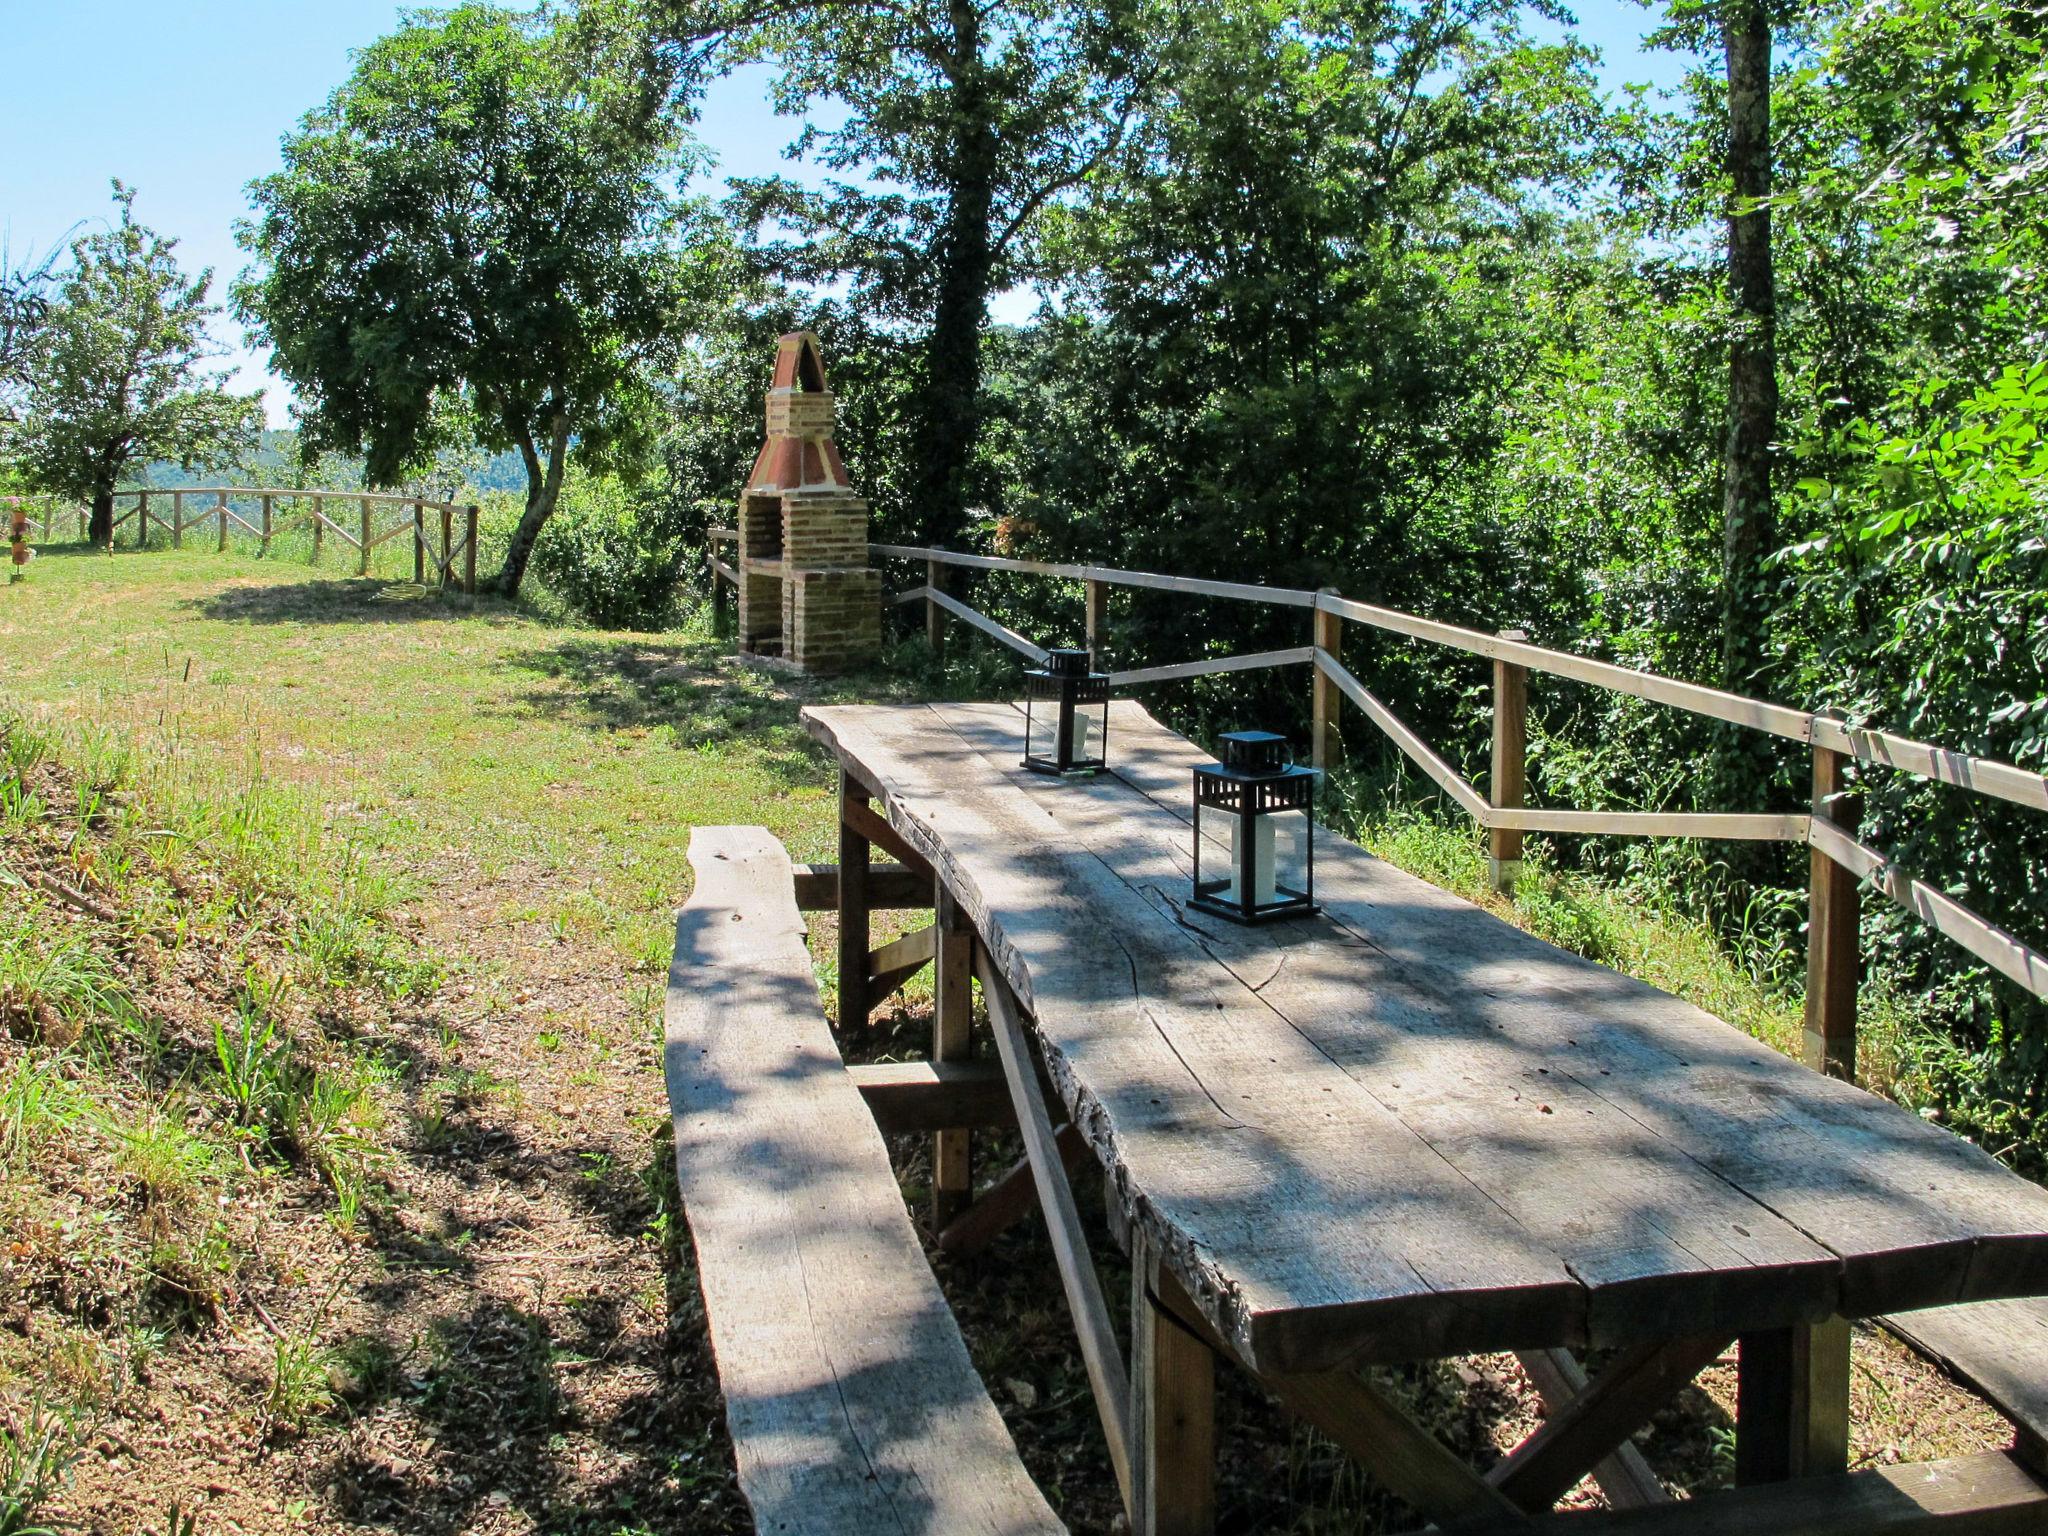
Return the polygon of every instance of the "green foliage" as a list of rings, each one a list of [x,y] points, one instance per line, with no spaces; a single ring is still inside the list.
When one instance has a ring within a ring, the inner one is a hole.
[[[39,1394],[20,1406],[0,1401],[0,1536],[58,1536],[47,1516],[47,1505],[67,1483],[72,1469],[82,1455],[81,1428],[75,1416]]]
[[[253,185],[257,216],[239,232],[258,265],[236,289],[237,310],[275,350],[277,366],[299,390],[309,447],[364,452],[372,481],[392,485],[461,439],[519,452],[527,473],[526,514],[509,546],[500,586],[516,592],[534,541],[552,513],[571,449],[584,462],[630,464],[651,444],[659,374],[677,358],[677,317],[689,297],[688,271],[669,246],[687,212],[668,188],[692,163],[678,115],[664,104],[635,48],[480,3],[420,14],[358,55],[352,77],[284,143],[284,168]]]
[[[247,1128],[265,1124],[285,1098],[291,1070],[291,1041],[280,1035],[275,1020],[264,1011],[250,1007],[246,993],[238,999],[237,1020],[232,1027],[217,1018],[212,1029],[218,1089],[234,1108],[239,1123]]]
[[[535,553],[535,573],[583,617],[604,628],[657,628],[673,611],[680,572],[686,561],[695,563],[702,547],[701,520],[686,517],[687,508],[653,488],[636,489],[610,477],[575,478],[565,490],[562,505]]]
[[[847,283],[859,324],[909,336],[895,346],[911,406],[902,419],[904,505],[892,513],[919,542],[946,542],[964,530],[969,503],[995,493],[977,457],[984,416],[982,340],[991,296],[1046,268],[1039,238],[1045,217],[1125,141],[1154,75],[1144,56],[1148,25],[1166,21],[1142,4],[1084,5],[1065,0],[1006,0],[974,6],[927,0],[884,6],[795,3],[763,7],[722,0],[653,0],[656,34],[683,49],[689,64],[767,58],[777,66],[774,103],[791,116],[818,106],[796,141],[834,175],[821,191],[778,177],[736,183],[730,214],[741,228],[759,233],[775,270],[805,289]],[[707,37],[726,46],[694,50]]]
[[[23,353],[20,419],[0,427],[0,450],[34,489],[92,500],[96,542],[111,538],[110,495],[128,466],[155,458],[185,462],[229,460],[253,442],[261,423],[259,398],[226,393],[223,375],[201,367],[209,353],[206,327],[218,309],[207,302],[211,272],[188,278],[177,265],[174,242],[134,220],[134,192],[116,181],[113,192],[119,218],[111,227],[73,242],[69,269]]]

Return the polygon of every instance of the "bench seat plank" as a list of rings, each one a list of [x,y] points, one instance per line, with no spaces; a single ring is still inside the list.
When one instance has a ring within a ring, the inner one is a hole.
[[[876,1125],[844,1068],[820,1007],[787,853],[763,828],[698,827],[689,844],[697,888],[680,915],[667,993],[665,1063],[680,1184],[743,1488],[763,1533],[1050,1533],[1064,1530],[1021,1464],[919,1246]]]
[[[1883,1317],[1884,1326],[1987,1400],[2020,1428],[2020,1450],[2040,1466],[2048,1441],[2048,1299],[2026,1298],[1969,1303]]]

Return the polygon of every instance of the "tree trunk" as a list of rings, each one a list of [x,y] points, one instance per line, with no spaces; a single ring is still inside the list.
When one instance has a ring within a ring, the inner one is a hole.
[[[114,530],[113,488],[111,484],[95,486],[92,491],[88,538],[92,546],[111,549]]]
[[[954,65],[950,102],[953,121],[947,215],[936,256],[938,280],[932,327],[924,346],[921,396],[912,434],[915,538],[924,544],[955,542],[964,530],[981,419],[982,343],[993,262],[990,227],[998,154],[987,77],[981,58],[980,18],[967,0],[953,0]]]
[[[566,413],[557,411],[552,418],[546,462],[542,461],[528,434],[522,429],[515,432],[527,472],[528,486],[525,510],[508,543],[504,564],[487,585],[488,590],[510,599],[517,596],[533,550],[559,499],[569,438],[569,423]]]
[[[1763,565],[1776,543],[1770,455],[1777,429],[1778,391],[1775,367],[1775,291],[1769,210],[1753,204],[1772,192],[1770,113],[1772,41],[1768,13],[1761,0],[1729,0],[1723,29],[1729,92],[1729,165],[1732,201],[1728,224],[1728,277],[1732,313],[1728,411],[1723,463],[1723,663],[1725,687],[1745,693],[1757,687],[1768,607]]]

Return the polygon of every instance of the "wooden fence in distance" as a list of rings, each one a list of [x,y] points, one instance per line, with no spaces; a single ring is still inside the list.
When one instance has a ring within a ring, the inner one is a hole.
[[[212,487],[124,490],[115,493],[114,535],[133,522],[135,548],[146,547],[153,522],[168,534],[174,548],[182,548],[187,532],[214,535],[216,550],[227,550],[232,527],[259,541],[261,554],[270,554],[273,538],[303,529],[310,531],[316,561],[330,535],[357,552],[358,575],[369,575],[372,550],[411,535],[415,580],[475,593],[479,507],[393,493],[274,487]],[[42,522],[45,539],[51,536],[60,504],[45,498]],[[354,503],[356,518],[345,521],[330,515],[329,506]],[[380,529],[379,512],[399,508],[399,518]],[[255,521],[229,504],[256,502]],[[88,512],[77,508],[80,540],[86,536]]]
[[[1868,885],[2037,997],[2048,999],[2048,955],[1911,875],[1857,837],[1857,803],[1846,791],[1845,767],[1852,762],[1910,773],[2038,810],[2048,810],[2048,775],[1849,723],[1838,713],[1801,710],[1531,644],[1519,630],[1494,635],[1346,599],[1332,589],[1310,591],[1097,567],[969,555],[936,548],[870,545],[870,558],[922,565],[923,583],[884,597],[886,605],[924,601],[928,635],[937,648],[948,620],[962,621],[1039,664],[1047,651],[949,593],[946,575],[956,569],[1014,572],[1079,583],[1085,590],[1085,643],[1094,666],[1102,668],[1110,591],[1117,587],[1147,588],[1305,610],[1309,643],[1290,649],[1108,673],[1112,687],[1129,688],[1204,675],[1301,664],[1311,666],[1311,759],[1318,770],[1329,767],[1332,726],[1347,699],[1488,835],[1494,881],[1504,891],[1514,883],[1526,833],[1754,840],[1805,844],[1809,850],[1809,912],[1804,1056],[1809,1066],[1849,1080],[1855,1077],[1861,888]],[[1525,804],[1528,689],[1532,673],[1547,673],[1805,744],[1812,754],[1810,803],[1798,812],[1718,813],[1531,808]],[[1367,689],[1341,660],[1347,622],[1492,660],[1494,704],[1488,793],[1483,795]],[[708,559],[717,582],[737,583],[737,570],[717,556],[716,545],[737,540],[735,529],[713,528]]]

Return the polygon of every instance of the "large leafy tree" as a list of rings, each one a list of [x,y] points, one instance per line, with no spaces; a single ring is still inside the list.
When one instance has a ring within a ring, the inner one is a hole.
[[[174,459],[185,464],[232,459],[252,445],[261,426],[260,397],[226,392],[224,375],[205,366],[211,354],[206,326],[219,309],[206,301],[212,273],[183,274],[175,257],[175,243],[134,220],[132,190],[114,183],[117,218],[108,228],[72,242],[69,268],[51,301],[36,306],[34,326],[23,328],[18,419],[6,428],[4,447],[28,485],[90,501],[90,539],[104,545],[112,539],[114,490],[131,464]]]
[[[31,348],[49,308],[50,296],[56,284],[56,268],[64,247],[54,245],[42,256],[16,260],[4,244],[0,244],[0,420],[12,420],[19,403],[19,393],[26,383],[26,369]]]
[[[672,189],[691,152],[665,88],[650,89],[650,60],[609,31],[564,29],[487,5],[468,4],[444,13],[422,13],[361,53],[350,79],[284,143],[284,169],[253,185],[257,216],[239,232],[257,263],[236,288],[239,311],[274,348],[277,368],[298,387],[308,445],[364,453],[372,482],[395,485],[446,447],[445,423],[467,421],[484,448],[518,450],[528,476],[525,506],[494,584],[508,596],[518,590],[535,543],[557,504],[570,452],[595,465],[631,463],[653,438],[662,376],[674,363],[689,283],[671,242],[689,211]]]
[[[649,0],[657,32],[692,68],[763,56],[777,63],[776,103],[792,115],[818,107],[793,146],[834,174],[822,192],[778,177],[741,185],[737,204],[748,225],[766,224],[776,268],[797,283],[848,285],[854,307],[869,322],[895,326],[913,338],[914,409],[907,423],[907,522],[903,531],[928,542],[947,542],[962,533],[970,505],[990,495],[976,463],[985,415],[983,351],[990,297],[1035,273],[1040,216],[1081,185],[1121,142],[1140,105],[1146,80],[1131,3],[1085,4],[1051,0]]]
[[[1521,275],[1595,167],[1601,120],[1583,49],[1530,39],[1511,3],[1293,4],[1246,0],[1206,8],[1164,51],[1157,106],[1056,236],[1077,276],[1064,315],[1025,365],[1025,398],[1006,397],[1001,448],[1015,467],[1002,509],[1043,551],[1210,575],[1252,571],[1290,586],[1342,581],[1349,590],[1452,612],[1478,587],[1489,609],[1500,599],[1467,496],[1473,472],[1498,446],[1497,402],[1526,368]],[[1166,648],[1200,641],[1206,617],[1182,606],[1148,615],[1146,634]]]

